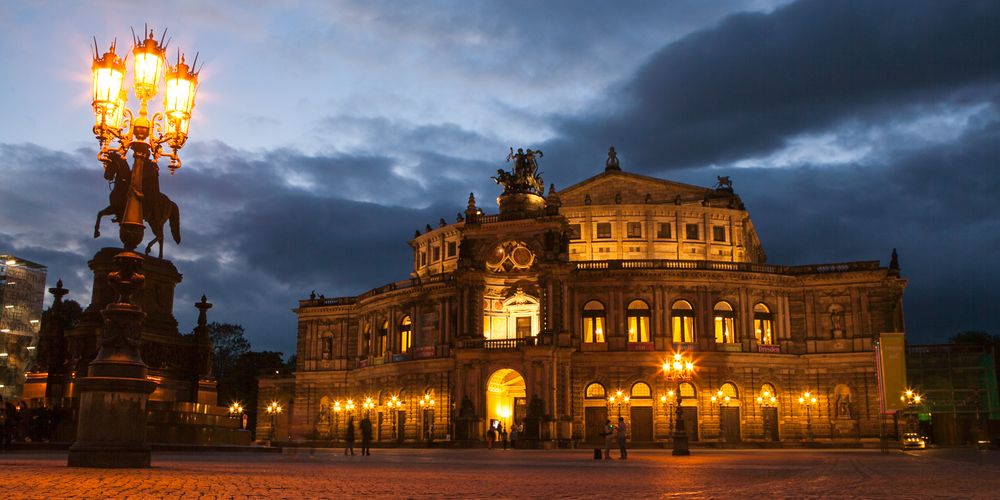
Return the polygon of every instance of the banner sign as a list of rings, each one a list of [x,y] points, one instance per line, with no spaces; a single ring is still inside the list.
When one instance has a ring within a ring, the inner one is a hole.
[[[881,333],[875,346],[876,364],[879,387],[880,407],[883,414],[892,414],[899,410],[905,409],[905,403],[900,400],[900,396],[907,388],[905,349],[905,339],[903,333]]]

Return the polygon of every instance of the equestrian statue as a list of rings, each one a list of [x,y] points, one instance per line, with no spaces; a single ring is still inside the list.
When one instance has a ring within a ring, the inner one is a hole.
[[[160,192],[158,177],[159,167],[155,162],[146,167],[141,186],[143,218],[155,236],[146,247],[145,254],[149,255],[154,244],[159,243],[159,258],[163,259],[164,225],[169,221],[171,234],[176,244],[181,244],[179,207],[165,194]],[[100,224],[103,216],[112,215],[112,222],[119,222],[124,213],[128,192],[131,187],[132,172],[126,160],[116,152],[110,152],[104,162],[104,177],[110,183],[109,205],[98,212],[94,230],[94,238],[100,237]]]

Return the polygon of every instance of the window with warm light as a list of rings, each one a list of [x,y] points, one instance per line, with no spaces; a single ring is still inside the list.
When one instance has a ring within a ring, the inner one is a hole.
[[[631,389],[631,399],[649,399],[652,397],[652,393],[651,389],[649,385],[643,382],[636,382]]]
[[[714,321],[715,339],[716,343],[733,343],[738,342],[735,332],[735,314],[730,304],[724,301],[719,301],[713,308]]]
[[[585,390],[585,399],[599,399],[603,400],[606,395],[606,391],[603,385],[595,382],[588,385]]]
[[[685,399],[692,398],[696,397],[696,392],[695,388],[692,383],[686,382],[682,382],[679,386],[679,393],[680,397]]]
[[[650,342],[649,326],[650,316],[650,310],[648,305],[642,300],[634,300],[628,305],[627,312],[628,342]]]
[[[400,342],[399,353],[406,353],[410,351],[412,346],[412,321],[409,315],[403,317],[400,323]]]
[[[694,342],[695,338],[694,322],[695,316],[693,309],[690,303],[684,300],[678,300],[673,305],[671,309],[672,327],[672,334],[673,342],[678,343],[689,343]]]
[[[731,382],[727,382],[722,385],[720,389],[723,397],[727,397],[733,400],[738,399],[739,395],[737,387]]]
[[[775,343],[773,332],[773,316],[769,308],[764,303],[757,303],[754,307],[754,331],[756,340],[761,344],[771,345]]]
[[[584,336],[583,341],[586,343],[601,343],[605,342],[605,333],[606,313],[603,304],[597,301],[590,301],[585,304],[583,312],[583,330]]]

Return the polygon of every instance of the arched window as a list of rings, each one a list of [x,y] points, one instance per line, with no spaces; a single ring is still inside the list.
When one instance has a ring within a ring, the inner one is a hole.
[[[372,340],[371,335],[371,325],[369,322],[365,322],[362,327],[362,339],[360,347],[361,352],[360,353],[361,357],[366,357],[370,354]]]
[[[714,317],[715,343],[733,343],[738,342],[735,332],[735,314],[730,304],[724,301],[720,301],[714,305]]]
[[[777,396],[776,390],[772,384],[766,383],[761,385],[760,394],[761,401],[773,403],[776,402]]]
[[[679,386],[679,398],[696,398],[696,393],[695,388],[692,383],[686,382],[682,382]]]
[[[684,300],[678,300],[673,305],[671,310],[673,342],[678,343],[687,343],[694,342],[695,338],[694,323],[694,312],[690,303]]]
[[[400,353],[406,353],[410,351],[412,346],[412,321],[409,315],[405,315],[400,322]]]
[[[586,386],[585,393],[585,399],[599,399],[603,400],[605,396],[606,392],[603,385],[595,382],[590,384]]]
[[[728,397],[732,399],[738,399],[739,395],[738,390],[734,384],[729,382],[725,382],[721,387],[722,397]]]
[[[756,340],[761,344],[771,345],[775,343],[773,332],[773,316],[767,306],[762,303],[757,303],[754,307],[754,330]]]
[[[603,305],[597,301],[590,301],[585,304],[583,312],[583,330],[584,336],[583,341],[586,343],[601,343],[605,342],[605,333],[606,313]]]
[[[389,328],[389,324],[388,320],[385,320],[378,332],[376,340],[376,352],[380,356],[385,354],[387,350],[387,341]]]
[[[650,316],[650,310],[648,305],[642,300],[633,300],[628,306],[627,311],[628,333],[628,342],[650,342],[649,326]]]
[[[646,399],[651,398],[651,389],[649,385],[643,382],[636,382],[631,389],[631,399]]]

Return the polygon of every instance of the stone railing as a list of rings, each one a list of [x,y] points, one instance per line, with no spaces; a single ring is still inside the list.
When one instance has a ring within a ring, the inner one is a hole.
[[[515,349],[523,347],[535,345],[535,337],[525,337],[527,338],[504,339],[464,339],[458,341],[456,347],[464,349]]]
[[[583,271],[598,270],[654,270],[658,269],[673,270],[706,270],[748,272],[791,275],[823,274],[829,273],[878,270],[880,265],[879,261],[864,261],[815,265],[789,266],[749,263],[722,262],[698,260],[638,259],[630,260],[581,261],[572,263],[575,269]]]

